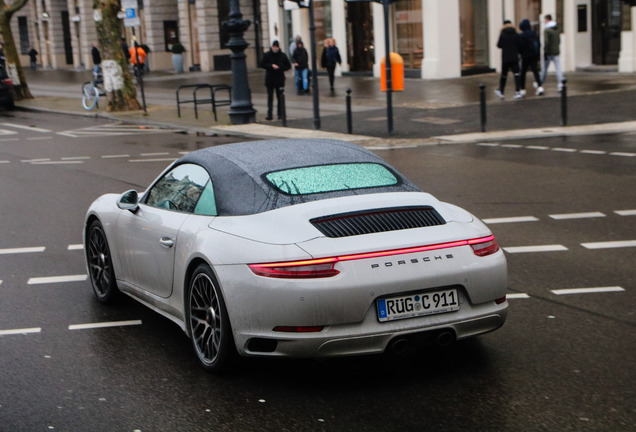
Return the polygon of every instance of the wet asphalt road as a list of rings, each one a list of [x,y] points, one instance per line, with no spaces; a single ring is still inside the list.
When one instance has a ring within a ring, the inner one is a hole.
[[[636,248],[628,245],[636,239],[636,160],[636,135],[626,135],[423,147],[377,152],[425,190],[444,200],[461,206],[487,221],[507,255],[510,274],[510,317],[503,329],[447,349],[422,349],[399,356],[357,357],[324,361],[243,359],[233,373],[219,377],[198,368],[188,340],[175,324],[127,298],[114,308],[95,302],[88,281],[39,284],[35,278],[85,274],[83,251],[68,247],[81,243],[81,224],[88,204],[102,193],[144,188],[179,153],[235,139],[198,137],[146,129],[115,131],[102,120],[25,113],[1,114],[0,154],[1,249],[45,246],[42,252],[0,254],[0,331],[16,329],[41,330],[0,335],[0,431],[86,431],[262,430],[291,431],[478,430],[501,431],[520,430],[631,431],[636,418],[634,385],[635,333]],[[109,321],[131,321],[139,324],[103,329],[69,330],[70,325]],[[558,290],[603,287],[623,290],[565,295]],[[562,246],[542,252],[519,252],[536,246]],[[29,130],[11,125],[36,127]]]

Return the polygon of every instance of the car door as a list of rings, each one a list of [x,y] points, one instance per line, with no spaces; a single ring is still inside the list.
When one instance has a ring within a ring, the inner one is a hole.
[[[175,253],[180,237],[180,229],[190,215],[194,213],[202,193],[210,182],[208,174],[202,167],[192,164],[182,164],[169,171],[156,182],[145,195],[140,204],[137,212],[122,212],[117,222],[118,243],[122,245],[120,258],[122,263],[124,278],[127,283],[161,297],[166,298],[171,295],[173,286]]]

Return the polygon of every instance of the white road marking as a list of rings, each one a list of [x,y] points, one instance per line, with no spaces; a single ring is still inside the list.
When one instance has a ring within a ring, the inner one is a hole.
[[[584,288],[564,289],[552,290],[550,291],[556,295],[586,294],[595,293],[617,292],[621,292],[626,290],[619,286],[614,286],[612,287],[602,287]]]
[[[60,161],[42,161],[32,162],[33,165],[53,165],[72,164],[81,164],[84,162],[80,160],[62,160]]]
[[[104,155],[100,157],[106,159],[113,158],[128,158],[131,156],[128,154],[120,154],[118,155]]]
[[[571,153],[579,151],[576,149],[569,148],[565,148],[555,147],[557,148],[552,148],[552,151],[561,152],[566,152]]]
[[[605,213],[597,212],[586,212],[584,213],[580,213],[558,214],[553,214],[548,216],[551,218],[557,220],[578,219],[589,218],[593,218],[606,217]]]
[[[0,164],[4,164],[9,163],[11,162],[7,160],[0,160]]]
[[[68,246],[68,250],[71,251],[78,250],[82,250],[84,249],[83,244],[69,244]]]
[[[618,215],[625,216],[636,216],[636,209],[631,209],[633,210],[618,210],[614,212],[618,214]]]
[[[128,321],[123,321],[107,322],[95,323],[81,324],[69,325],[68,330],[80,330],[89,329],[104,328],[117,327],[139,325],[143,324],[141,320],[130,320]]]
[[[519,217],[510,217],[498,218],[482,219],[483,222],[487,224],[511,223],[528,222],[539,221],[539,219],[533,216],[521,216]]]
[[[525,146],[526,149],[539,150],[549,150],[550,148],[551,147],[543,146],[531,145],[533,146]]]
[[[154,153],[141,153],[142,158],[143,157],[156,156],[165,156],[169,155],[169,152],[158,152]]]
[[[507,148],[512,148],[514,149],[523,148],[523,146],[519,144],[504,144],[500,147]]]
[[[0,255],[10,254],[33,253],[37,253],[45,251],[46,247],[42,246],[37,246],[39,247],[30,247],[16,248],[12,248],[0,249]]]
[[[26,140],[49,140],[53,138],[52,136],[47,136],[43,137],[27,137]]]
[[[528,294],[524,293],[515,293],[513,294],[507,294],[506,297],[508,299],[527,299],[531,297]]]
[[[615,241],[599,242],[581,243],[582,246],[588,249],[598,249],[619,248],[632,247],[636,247],[636,240],[628,240],[626,241]]]
[[[77,156],[73,157],[63,157],[60,159],[64,161],[81,160],[88,160],[91,158],[88,156]]]
[[[585,150],[580,150],[580,153],[584,154],[601,155],[607,154],[607,152],[606,151],[596,150],[589,150],[583,149]]]
[[[25,163],[29,163],[42,162],[49,161],[52,159],[48,158],[41,158],[37,159],[32,159],[22,160],[19,162]]]
[[[37,327],[35,328],[14,329],[8,330],[0,330],[0,335],[11,335],[24,334],[39,333],[41,332],[41,328]]]
[[[27,284],[29,285],[48,284],[57,283],[74,282],[83,281],[87,280],[88,276],[84,274],[85,275],[67,275],[63,276],[41,277],[35,277],[29,278]]]
[[[2,123],[3,127],[4,126],[21,129],[26,130],[39,132],[43,133],[47,133],[52,132],[51,130],[29,126],[22,125],[18,124],[8,123]]]
[[[0,129],[0,135],[14,135],[18,133],[14,131],[12,131],[2,129]],[[17,138],[12,138],[14,139],[6,139],[9,140],[17,140]],[[1,140],[4,141],[5,141],[5,139]]]
[[[612,156],[629,157],[636,157],[636,153],[622,152],[613,152],[611,153],[608,154]]]
[[[490,143],[484,142],[486,143],[480,143],[476,144],[479,146],[490,147],[497,147],[501,145],[498,143]]]
[[[517,253],[528,253],[545,252],[566,251],[569,249],[563,245],[555,244],[553,245],[546,245],[526,246],[510,247],[502,248],[507,252],[512,254]]]
[[[144,162],[172,162],[176,160],[175,158],[156,158],[154,159],[131,159],[127,161],[133,163]]]

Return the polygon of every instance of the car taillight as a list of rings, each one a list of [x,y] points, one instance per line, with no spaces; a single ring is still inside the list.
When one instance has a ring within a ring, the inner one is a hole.
[[[469,243],[474,251],[475,255],[482,257],[496,253],[500,249],[498,244],[492,235],[491,236],[479,239],[469,240]]]
[[[338,256],[334,257],[285,262],[256,264],[248,265],[252,272],[260,276],[278,278],[318,278],[331,277],[341,273],[334,268],[336,262],[365,259],[413,253],[424,252],[470,245],[477,256],[483,257],[497,252],[500,248],[492,235],[486,237],[407,248]]]
[[[3,79],[2,82],[4,84],[10,86],[12,85],[12,83],[11,79]]]
[[[253,273],[261,276],[277,278],[316,278],[331,277],[341,273],[333,267],[337,261],[337,258],[322,259],[299,261],[283,263],[253,264],[249,266]]]

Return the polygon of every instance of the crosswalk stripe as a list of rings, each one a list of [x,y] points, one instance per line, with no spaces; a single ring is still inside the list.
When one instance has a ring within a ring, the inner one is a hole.
[[[143,324],[141,320],[129,320],[127,321],[121,321],[107,322],[93,323],[81,324],[69,325],[68,328],[70,330],[78,330],[91,329],[102,328],[117,327],[139,325]]]
[[[32,247],[14,248],[10,248],[0,249],[0,255],[14,254],[31,253],[35,253],[44,252],[46,248],[47,247],[41,246],[37,246],[39,247]]]
[[[632,209],[630,210],[618,210],[614,212],[617,214],[623,216],[636,216],[636,209]]]
[[[543,245],[529,246],[507,247],[502,248],[507,252],[512,254],[517,253],[528,253],[547,252],[566,251],[569,249],[562,245],[557,244],[553,245]]]
[[[11,329],[12,330],[0,330],[0,335],[12,335],[23,334],[40,333],[42,329],[39,326],[35,328]]]
[[[626,290],[619,286],[614,286],[612,287],[602,287],[584,288],[562,289],[552,290],[550,291],[556,295],[586,294],[595,293],[617,292],[621,292]]]
[[[10,123],[1,123],[3,126],[26,130],[38,132],[45,133],[53,132],[51,130],[47,129],[40,128],[32,126],[27,126],[18,124]]]
[[[67,275],[65,276],[39,277],[33,277],[28,279],[27,284],[30,285],[48,284],[57,283],[74,282],[83,281],[87,280],[88,276],[86,275]]]
[[[581,245],[587,249],[600,249],[619,248],[632,247],[636,247],[636,240],[627,240],[625,241],[614,241],[598,242],[582,243]]]
[[[539,219],[533,216],[522,216],[518,217],[510,217],[498,218],[482,219],[483,222],[487,224],[513,223],[538,221]]]
[[[548,216],[555,220],[579,219],[588,218],[595,218],[606,217],[605,213],[597,212],[588,212],[584,213],[580,213],[558,214],[552,214]]]

